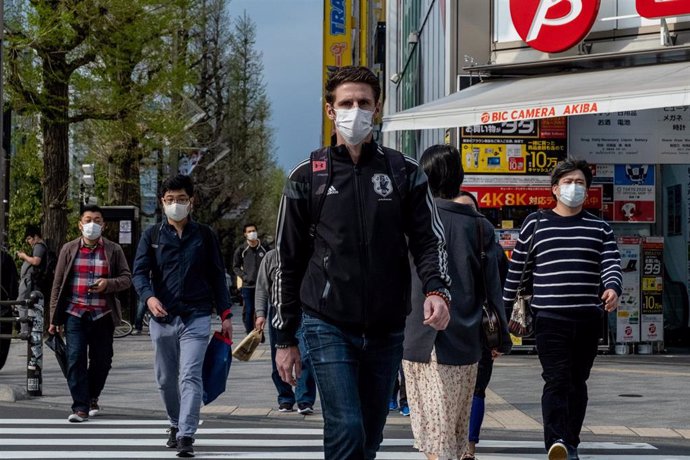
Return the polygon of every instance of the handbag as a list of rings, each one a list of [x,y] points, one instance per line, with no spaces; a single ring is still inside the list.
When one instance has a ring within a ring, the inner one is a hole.
[[[531,255],[540,221],[542,212],[538,212],[536,223],[527,253],[517,290],[516,297],[513,303],[513,307],[508,327],[509,330],[512,335],[523,338],[532,335],[534,331],[534,327],[532,313],[530,307],[532,296],[524,294],[524,288],[523,284],[530,255]]]
[[[263,331],[258,330],[254,329],[239,343],[232,353],[233,357],[244,362],[249,360],[260,343],[263,335]]]
[[[483,247],[483,240],[484,242],[482,223],[480,219],[476,220],[479,235],[480,257],[480,268],[482,273],[482,277],[484,289],[484,300],[482,304],[482,319],[481,324],[484,342],[490,350],[498,348],[502,345],[502,338],[499,317],[493,306],[488,301],[488,293],[485,269],[486,253]]]
[[[205,406],[213,401],[226,390],[226,384],[232,362],[232,342],[220,332],[215,331],[206,349],[202,370],[202,378],[203,390],[202,400]]]
[[[66,379],[67,376],[67,367],[68,369],[67,356],[66,345],[60,334],[56,334],[49,335],[45,342],[46,346],[52,350],[55,354],[59,366]]]

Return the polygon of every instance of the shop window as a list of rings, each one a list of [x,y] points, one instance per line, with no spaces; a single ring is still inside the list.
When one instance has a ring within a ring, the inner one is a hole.
[[[682,188],[680,184],[666,187],[667,203],[667,236],[682,235],[682,228],[681,224],[682,220]]]

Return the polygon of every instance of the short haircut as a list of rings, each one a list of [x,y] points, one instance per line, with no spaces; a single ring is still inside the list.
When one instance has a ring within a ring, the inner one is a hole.
[[[85,205],[81,210],[80,215],[80,219],[87,212],[100,213],[102,217],[103,215],[103,211],[101,207],[97,205],[93,204],[88,204],[90,205]]]
[[[30,237],[42,237],[40,226],[32,224],[30,224],[26,226],[25,230],[25,234],[24,236],[25,238]]]
[[[366,67],[349,66],[345,66],[339,68],[329,76],[325,85],[325,99],[328,104],[333,104],[335,97],[335,91],[337,87],[345,83],[365,83],[370,85],[374,93],[375,103],[378,103],[381,93],[381,86],[378,78],[371,70]]]
[[[593,176],[592,172],[588,164],[585,160],[577,160],[569,158],[557,165],[552,172],[551,177],[551,186],[558,185],[558,184],[561,177],[571,172],[578,170],[582,171],[584,175],[587,189],[589,189],[591,185]]]
[[[254,227],[255,229],[259,229],[258,228],[255,224],[251,223],[248,223],[244,225],[243,229],[243,233],[247,233],[246,232],[249,227]]]
[[[164,181],[161,185],[160,192],[160,197],[164,196],[166,192],[176,190],[184,190],[191,198],[194,193],[194,185],[191,177],[187,175],[178,174],[178,175],[170,177]]]
[[[463,190],[462,189],[458,195],[458,197],[466,197],[470,198],[474,205],[475,206],[475,210],[479,211],[480,207],[476,197],[475,196],[475,195],[467,191]]]
[[[420,159],[420,164],[427,176],[429,187],[433,196],[445,199],[452,199],[458,196],[464,177],[464,173],[459,152],[456,148],[450,145],[443,144],[439,144],[430,147],[425,150]]]

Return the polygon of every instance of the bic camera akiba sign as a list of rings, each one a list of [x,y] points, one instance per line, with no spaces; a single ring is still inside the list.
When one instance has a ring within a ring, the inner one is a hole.
[[[578,44],[590,31],[597,17],[601,0],[510,0],[510,12],[515,29],[525,43],[534,48],[543,52],[554,53],[564,51]],[[690,0],[635,0],[638,14],[646,18],[656,18],[678,16],[690,14]]]

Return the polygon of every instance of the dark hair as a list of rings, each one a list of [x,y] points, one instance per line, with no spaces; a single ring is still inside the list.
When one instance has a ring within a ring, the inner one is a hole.
[[[191,177],[187,175],[178,174],[165,180],[161,185],[160,192],[160,197],[164,196],[166,192],[176,190],[180,190],[184,189],[187,194],[192,197],[194,193],[194,185]]]
[[[552,172],[551,177],[551,186],[557,185],[561,177],[571,172],[578,170],[582,171],[584,175],[587,189],[589,189],[591,185],[593,176],[592,172],[587,162],[583,160],[577,160],[569,158],[557,165]]]
[[[333,73],[328,78],[325,85],[325,99],[328,104],[333,104],[335,97],[335,91],[337,87],[345,83],[351,82],[356,83],[365,83],[370,85],[374,93],[375,103],[378,103],[381,93],[381,86],[378,78],[371,70],[366,67],[345,66],[339,68]]]
[[[458,195],[458,197],[466,197],[470,198],[473,203],[475,207],[475,210],[479,211],[480,207],[478,202],[477,199],[474,194],[471,193],[464,190],[461,190]]]
[[[25,233],[24,238],[38,236],[39,238],[42,237],[41,231],[39,226],[32,224],[28,224],[25,229]]]
[[[102,217],[103,215],[103,211],[101,207],[97,205],[93,204],[89,204],[82,207],[80,214],[80,219],[87,212],[100,213]]]
[[[433,196],[448,199],[452,199],[458,196],[464,177],[464,171],[461,162],[460,155],[457,149],[451,145],[439,144],[430,147],[425,150],[420,159],[420,165],[428,177],[428,181],[429,187]]]
[[[258,230],[257,226],[255,224],[251,223],[248,223],[244,225],[243,230],[243,234],[246,233],[248,227],[253,227]]]

